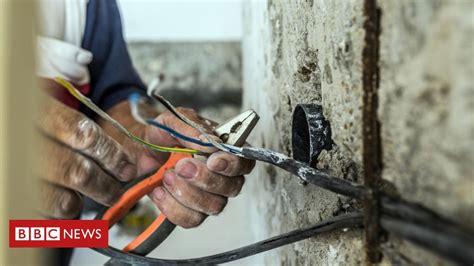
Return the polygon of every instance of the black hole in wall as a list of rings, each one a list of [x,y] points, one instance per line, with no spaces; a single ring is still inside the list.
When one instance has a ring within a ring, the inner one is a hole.
[[[293,114],[292,129],[292,139],[293,159],[310,164],[310,159],[309,130],[305,112],[301,105],[297,105],[295,109]]]
[[[332,147],[331,131],[329,122],[324,118],[321,105],[313,104],[298,104],[293,112],[292,129],[292,139],[293,159],[306,163],[312,167],[315,167],[317,163],[317,158],[323,149],[330,150]]]

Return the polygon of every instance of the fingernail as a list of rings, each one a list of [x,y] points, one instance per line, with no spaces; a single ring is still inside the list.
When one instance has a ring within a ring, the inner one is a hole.
[[[188,178],[193,178],[195,175],[197,170],[196,166],[193,163],[187,162],[180,168],[180,170],[178,174],[183,177]]]
[[[165,192],[162,187],[159,187],[155,189],[153,193],[154,193],[155,198],[158,200],[162,200],[164,198],[165,194]]]
[[[134,164],[126,163],[125,164],[120,171],[120,176],[125,180],[129,180],[135,177],[136,173],[136,167]]]
[[[173,184],[175,179],[175,175],[174,174],[170,172],[166,172],[164,178],[163,182],[167,185],[170,186]]]
[[[227,169],[228,165],[228,164],[227,160],[220,158],[216,158],[218,159],[213,160],[210,162],[210,166],[211,170],[218,171],[216,172],[221,172]]]

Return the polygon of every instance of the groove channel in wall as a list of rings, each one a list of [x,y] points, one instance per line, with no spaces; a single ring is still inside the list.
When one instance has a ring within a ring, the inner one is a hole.
[[[363,92],[363,156],[364,184],[373,191],[368,198],[364,199],[364,220],[366,253],[369,264],[381,261],[381,253],[379,250],[379,239],[381,230],[379,223],[380,214],[379,209],[378,190],[381,178],[382,164],[382,150],[380,132],[380,124],[377,117],[379,78],[379,44],[381,12],[377,5],[377,0],[364,0],[364,13],[365,19],[364,23],[365,37],[362,55],[363,68],[362,72]]]

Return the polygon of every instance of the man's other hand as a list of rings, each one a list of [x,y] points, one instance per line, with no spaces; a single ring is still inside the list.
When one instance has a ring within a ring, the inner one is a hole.
[[[136,176],[136,167],[135,163],[119,143],[107,135],[102,128],[81,113],[66,106],[55,100],[50,99],[40,113],[37,123],[42,135],[40,142],[40,151],[38,173],[42,180],[41,185],[42,206],[41,210],[45,215],[53,218],[70,219],[78,216],[82,208],[82,199],[80,194],[85,195],[96,201],[105,205],[112,205],[122,193],[122,187],[119,181],[128,181]]]

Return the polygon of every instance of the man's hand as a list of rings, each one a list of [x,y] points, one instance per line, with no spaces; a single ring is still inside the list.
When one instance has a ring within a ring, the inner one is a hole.
[[[212,154],[207,161],[192,158],[180,160],[176,165],[175,169],[169,171],[165,174],[163,186],[157,188],[149,195],[156,204],[162,213],[166,215],[169,220],[178,225],[187,228],[198,226],[209,215],[216,215],[222,211],[226,204],[228,198],[236,196],[240,191],[244,182],[244,175],[249,173],[253,169],[255,162],[234,156],[211,147],[204,147],[175,138],[163,131],[152,126],[142,127],[137,128],[136,123],[130,115],[130,109],[127,102],[123,102],[112,108],[108,113],[113,117],[121,122],[125,127],[134,129],[134,133],[155,144],[170,147],[180,146]],[[169,156],[169,153],[155,152],[131,143],[127,144],[127,140],[119,141],[124,137],[111,127],[109,123],[100,123],[103,128],[135,155],[137,159],[138,175],[146,174],[155,171],[164,164]],[[187,136],[204,140],[197,131],[177,118],[171,112],[163,112],[155,120]],[[202,125],[210,136],[220,142],[219,138],[213,135],[213,128],[217,123],[201,118],[194,110],[183,108],[178,108],[180,112],[193,121]]]
[[[42,153],[39,157],[39,176],[45,181],[41,183],[42,194],[42,212],[49,217],[58,218],[74,218],[78,216],[82,208],[82,200],[79,192],[102,204],[109,205],[113,204],[123,192],[119,181],[128,181],[136,176],[136,166],[130,155],[125,151],[119,143],[110,137],[94,122],[80,113],[56,101],[51,99],[43,108],[38,120],[38,127],[43,134],[40,142]]]
[[[81,193],[102,204],[112,205],[124,191],[119,181],[128,181],[137,176],[157,170],[169,157],[169,153],[157,153],[135,143],[125,137],[106,122],[101,120],[97,124],[80,113],[54,100],[49,100],[38,120],[39,127],[44,136],[41,141],[45,156],[41,156],[39,176],[44,180],[42,184],[43,196],[43,212],[48,216],[56,218],[76,218],[82,207]],[[198,150],[208,153],[212,153],[206,162],[195,158],[184,159],[178,162],[175,169],[166,173],[163,186],[157,188],[149,195],[162,212],[174,223],[186,228],[198,226],[209,215],[217,215],[225,207],[228,197],[234,197],[239,193],[244,182],[244,175],[250,172],[254,165],[254,161],[242,159],[209,147],[203,147],[174,138],[167,133],[154,127],[140,125],[131,117],[128,102],[121,102],[107,112],[135,134],[155,144],[172,147],[179,146]],[[157,117],[156,120],[190,137],[200,138],[200,134],[167,111]],[[180,111],[189,118],[205,127],[210,135],[215,123],[202,119],[193,110],[180,108]]]
[[[168,147],[181,146],[213,154],[205,161],[194,158],[183,159],[178,162],[174,170],[169,170],[165,174],[163,187],[156,188],[150,196],[151,198],[170,221],[185,228],[195,227],[202,223],[208,215],[216,215],[222,211],[226,204],[229,197],[235,197],[240,191],[244,182],[244,175],[249,173],[254,165],[254,161],[246,160],[212,148],[204,147],[177,139],[150,125],[146,129],[144,137],[152,143]],[[157,121],[177,131],[190,137],[203,139],[197,131],[184,123],[168,111],[156,117]],[[138,169],[142,174],[158,168],[170,154],[160,153],[144,152],[138,162]],[[180,112],[193,121],[202,125],[212,135],[214,123],[200,117],[192,109],[179,108]],[[217,140],[217,136],[212,136]]]

